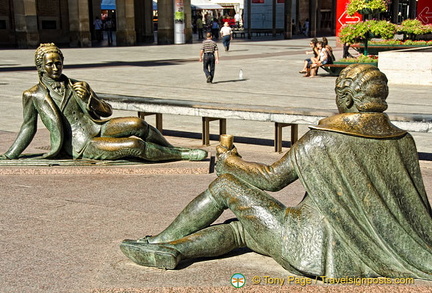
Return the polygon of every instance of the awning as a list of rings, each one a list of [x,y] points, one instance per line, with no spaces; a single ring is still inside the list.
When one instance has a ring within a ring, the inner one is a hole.
[[[233,7],[239,6],[242,10],[244,6],[244,0],[212,0],[214,4],[215,3],[216,3],[224,7],[235,6]]]
[[[223,7],[218,4],[210,2],[211,1],[205,0],[191,0],[191,7],[199,10],[203,10],[218,9],[223,9]]]
[[[101,5],[101,10],[115,10],[116,8],[116,0],[102,0]]]

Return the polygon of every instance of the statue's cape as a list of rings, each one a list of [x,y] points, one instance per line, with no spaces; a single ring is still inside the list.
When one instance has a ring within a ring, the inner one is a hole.
[[[322,119],[317,126],[312,126],[309,128],[331,131],[364,137],[375,138],[393,138],[400,137],[406,134],[407,132],[400,129],[391,123],[387,115],[383,113],[344,113]]]
[[[287,154],[307,192],[306,199],[320,216],[325,232],[320,234],[319,239],[304,238],[313,241],[320,241],[324,238],[320,263],[321,271],[328,276],[369,276],[378,275],[390,277],[415,277],[432,280],[432,227],[431,208],[427,198],[421,175],[416,148],[412,136],[390,125],[383,126],[376,124],[377,130],[369,134],[350,122],[351,115],[336,115],[340,117],[325,118],[320,125],[307,133],[292,148]],[[291,254],[286,259],[293,259],[296,264],[296,269],[308,274],[308,263],[303,268],[301,260],[295,260]],[[310,229],[311,236],[318,227],[306,223],[304,230]],[[382,113],[381,118],[375,115],[374,121],[386,120]],[[291,252],[288,242],[284,252]],[[290,233],[288,226],[286,233]]]

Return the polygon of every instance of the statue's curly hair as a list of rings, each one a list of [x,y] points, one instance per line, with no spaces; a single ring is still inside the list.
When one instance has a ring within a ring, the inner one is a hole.
[[[36,49],[35,54],[35,62],[38,72],[41,72],[43,67],[43,59],[45,54],[50,53],[58,53],[63,61],[64,57],[60,49],[53,43],[41,43],[39,47]]]
[[[360,112],[382,112],[386,110],[388,106],[386,102],[386,99],[388,95],[387,77],[375,66],[366,64],[356,63],[349,66],[342,71],[336,81],[335,91],[337,96],[336,98],[338,103],[338,97],[349,95],[352,99]],[[381,81],[383,89],[380,92],[381,96],[371,96],[367,95],[365,89],[373,81]]]

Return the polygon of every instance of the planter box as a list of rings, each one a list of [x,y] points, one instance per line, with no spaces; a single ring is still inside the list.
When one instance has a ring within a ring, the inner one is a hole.
[[[382,45],[368,44],[368,55],[378,55],[379,52],[397,50],[406,49],[417,48],[432,47],[432,46],[426,45]],[[351,46],[351,47],[357,51],[362,54],[364,53],[364,45],[360,44],[356,44]]]

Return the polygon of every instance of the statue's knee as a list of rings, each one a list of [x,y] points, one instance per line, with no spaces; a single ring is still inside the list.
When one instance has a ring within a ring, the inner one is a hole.
[[[215,180],[211,183],[210,188],[210,189],[219,190],[223,190],[227,191],[232,189],[236,189],[237,190],[243,186],[244,182],[240,180],[236,177],[230,174],[222,174]]]
[[[227,186],[231,185],[237,181],[236,177],[230,174],[223,174],[219,176],[218,177],[218,178],[212,182],[211,187],[212,185],[217,186]]]
[[[145,142],[142,140],[138,138],[129,138],[125,144],[124,145],[125,148],[134,149],[138,149],[142,150],[145,149]]]
[[[229,223],[229,224],[232,229],[235,241],[237,246],[239,247],[243,247],[247,246],[246,243],[245,238],[245,234],[243,226],[241,222],[239,221],[233,221]]]
[[[133,125],[133,128],[138,129],[147,130],[147,129],[149,125],[146,121],[140,118],[136,117],[129,117],[130,121],[129,122],[132,127]]]
[[[137,124],[142,127],[145,128],[147,128],[149,125],[144,119],[138,118],[137,119]]]
[[[218,202],[223,204],[224,208],[227,208],[227,199],[233,196],[236,196],[236,191],[238,191],[241,185],[238,179],[234,176],[230,174],[222,174],[210,184],[208,189],[212,195],[213,198]]]

